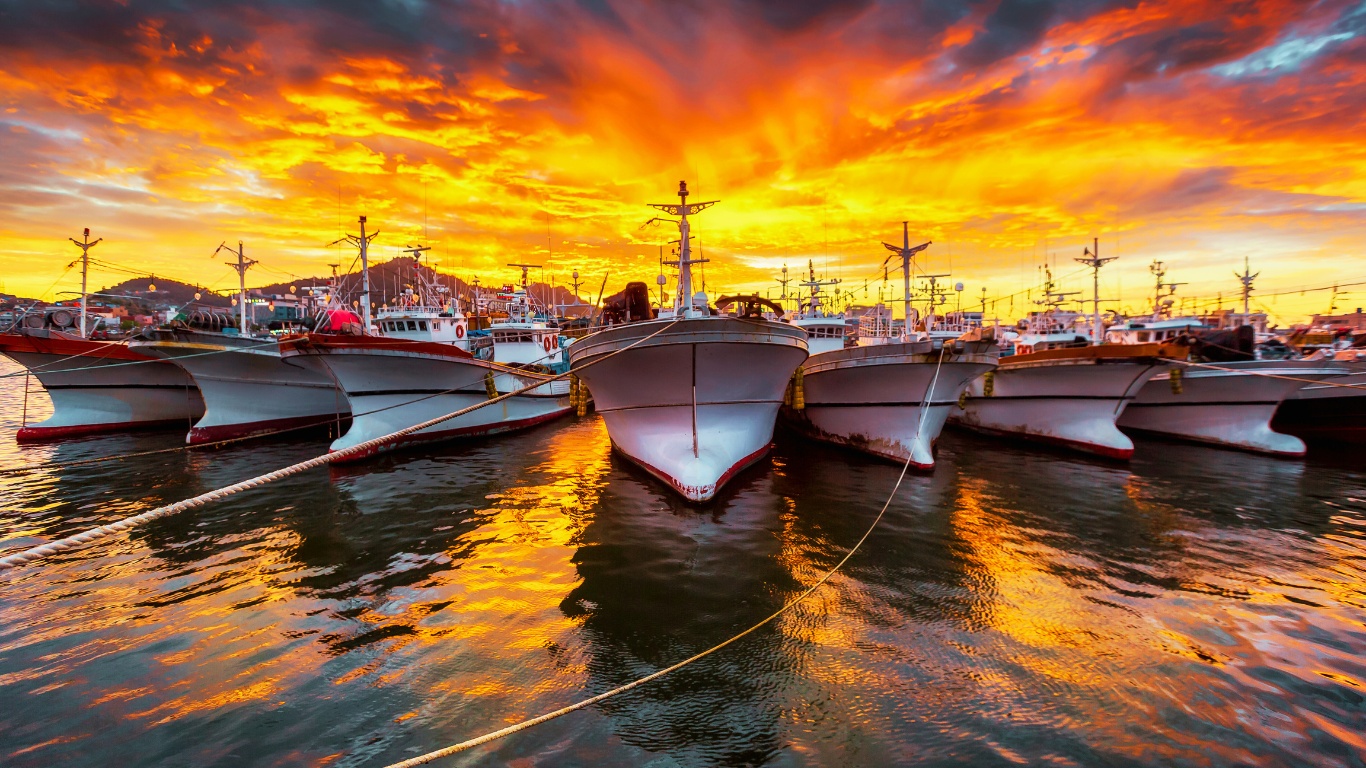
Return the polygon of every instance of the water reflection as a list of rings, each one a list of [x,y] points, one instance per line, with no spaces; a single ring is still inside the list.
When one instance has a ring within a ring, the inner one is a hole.
[[[818,579],[868,527],[895,481],[899,468],[787,437],[716,506],[691,508],[611,454],[602,422],[589,417],[505,437],[388,456],[371,463],[313,472],[170,519],[10,578],[0,592],[0,695],[15,705],[0,710],[0,764],[382,764],[553,709],[670,664],[745,628]],[[841,575],[775,624],[679,674],[470,755],[467,764],[886,764],[1359,765],[1366,691],[1366,474],[1349,460],[1289,462],[1194,446],[1143,442],[1129,466],[1088,461],[950,433],[934,475],[910,475],[884,521]],[[0,462],[59,461],[63,466],[0,479],[0,539],[6,547],[52,538],[315,455],[326,441],[270,443],[77,467],[78,458],[174,445],[180,436],[137,435],[19,449],[0,438]],[[0,422],[13,421],[13,392],[0,385]]]

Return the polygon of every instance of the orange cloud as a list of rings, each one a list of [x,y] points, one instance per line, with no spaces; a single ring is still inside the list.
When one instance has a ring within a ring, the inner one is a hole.
[[[107,237],[103,259],[227,288],[204,259],[220,239],[244,238],[267,267],[300,275],[321,274],[338,255],[322,247],[359,214],[367,214],[391,249],[429,233],[444,269],[496,279],[507,260],[543,259],[553,273],[612,274],[611,282],[653,278],[667,230],[638,228],[684,177],[701,197],[724,200],[698,221],[711,290],[773,288],[777,269],[808,260],[862,292],[903,219],[934,245],[929,266],[999,296],[1028,286],[1048,253],[1069,261],[1093,235],[1122,260],[1107,269],[1105,292],[1142,307],[1149,260],[1163,259],[1192,294],[1233,293],[1230,271],[1247,254],[1261,263],[1265,290],[1361,277],[1355,259],[1366,231],[1366,150],[1355,135],[1366,105],[1366,19],[1346,2],[1225,4],[1199,0],[1059,5],[1043,0],[991,0],[946,10],[929,3],[767,4],[739,1],[700,10],[646,3],[389,9],[382,18],[325,4],[270,7],[251,1],[187,14],[172,6],[90,6],[73,19],[43,7],[16,14],[12,31],[0,33],[0,254],[7,292],[44,292],[72,256],[61,244],[82,225]],[[1270,306],[1287,320],[1318,307],[1319,294]]]

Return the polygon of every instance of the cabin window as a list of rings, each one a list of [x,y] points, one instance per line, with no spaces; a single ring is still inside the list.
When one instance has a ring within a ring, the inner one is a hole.
[[[1150,332],[1145,331],[1137,332],[1137,339],[1140,343],[1144,342],[1148,342],[1150,339]]]
[[[424,319],[420,321],[416,321],[418,322],[418,330],[424,331],[428,331],[427,323]]]

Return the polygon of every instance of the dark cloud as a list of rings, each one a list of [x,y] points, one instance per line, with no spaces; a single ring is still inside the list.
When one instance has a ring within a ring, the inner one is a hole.
[[[1014,56],[1031,48],[1044,36],[1054,18],[1056,7],[1052,0],[1003,0],[985,21],[983,30],[958,52],[955,58],[959,65],[970,68],[978,68],[988,66],[1004,58]]]
[[[778,30],[788,32],[806,29],[826,22],[844,20],[857,15],[873,6],[873,0],[739,0],[742,7],[755,13],[769,25]]]

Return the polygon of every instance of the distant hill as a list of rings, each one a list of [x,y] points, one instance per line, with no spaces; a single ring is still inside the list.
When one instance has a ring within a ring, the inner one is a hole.
[[[409,257],[398,257],[370,267],[371,301],[378,306],[391,303],[409,286],[416,286],[418,275],[424,275],[463,299],[471,295],[471,286],[457,277],[439,273]],[[577,302],[574,293],[562,286],[553,287],[542,283],[532,283],[529,288],[533,296],[542,303],[571,304]],[[327,286],[333,279],[329,276],[316,276],[261,286],[258,290],[265,295],[290,293],[292,288],[301,289],[306,286]],[[342,294],[353,299],[360,294],[361,274],[357,272],[338,277]],[[501,287],[508,282],[488,282],[480,280],[480,289],[486,291]],[[595,297],[577,300],[589,304]]]
[[[181,306],[192,302],[215,307],[230,307],[236,291],[228,290],[222,295],[213,293],[204,288],[165,278],[138,277],[99,290],[98,300],[117,305],[125,305],[142,313],[168,306]],[[400,257],[371,266],[371,300],[377,305],[392,304],[405,287],[417,285],[419,275],[424,275],[465,300],[471,295],[471,286],[457,277],[438,273],[408,257]],[[259,293],[264,295],[300,293],[308,287],[328,286],[333,279],[329,276],[316,276],[248,288],[249,293]],[[592,302],[596,297],[577,298],[565,287],[534,283],[529,287],[533,295],[541,303],[568,304]],[[353,301],[360,294],[361,276],[358,272],[338,277],[342,295]],[[508,282],[480,282],[480,288],[485,291],[500,288]]]
[[[128,280],[100,290],[99,300],[118,305],[138,306],[148,311],[160,306],[180,306],[195,301],[195,293],[201,294],[197,304],[225,307],[231,306],[231,298],[214,294],[204,288],[169,279],[141,277]]]

